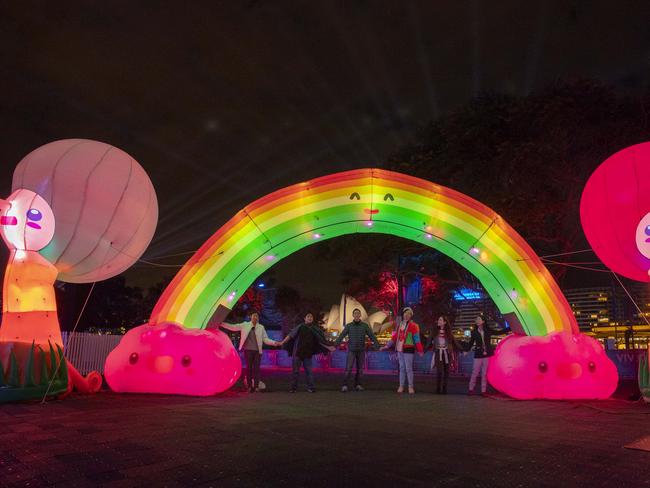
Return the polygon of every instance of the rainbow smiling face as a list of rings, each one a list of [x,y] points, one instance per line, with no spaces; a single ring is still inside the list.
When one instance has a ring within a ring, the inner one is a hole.
[[[178,394],[183,395],[208,396],[225,391],[235,383],[241,372],[241,361],[230,340],[223,332],[188,329],[173,323],[163,323],[155,326],[143,325],[130,330],[122,339],[120,343],[108,356],[105,365],[105,377],[112,390],[118,392]]]
[[[511,335],[500,342],[490,363],[488,374],[489,382],[500,391],[516,399],[550,399],[554,400],[575,399],[606,399],[615,391],[618,381],[618,376],[616,368],[599,343],[588,335],[557,332],[544,336],[529,336]]]

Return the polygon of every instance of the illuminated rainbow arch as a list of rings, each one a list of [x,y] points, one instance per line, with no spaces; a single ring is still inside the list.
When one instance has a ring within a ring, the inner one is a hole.
[[[549,332],[563,330],[578,332],[577,324],[569,306],[555,281],[539,258],[522,237],[495,212],[479,202],[454,190],[411,176],[379,169],[360,169],[333,174],[290,186],[258,199],[241,210],[213,235],[182,268],[164,292],[152,312],[151,324],[170,321],[192,328],[204,328],[220,305],[229,309],[261,273],[283,258],[315,242],[351,233],[391,234],[422,243],[436,249],[456,261],[477,277],[502,313],[515,312],[528,335],[544,335]]]

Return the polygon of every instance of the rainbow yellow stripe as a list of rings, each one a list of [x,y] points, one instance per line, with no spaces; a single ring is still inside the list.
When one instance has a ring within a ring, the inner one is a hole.
[[[577,324],[568,303],[550,273],[524,239],[495,212],[474,199],[448,188],[411,176],[379,169],[360,169],[333,174],[287,187],[260,198],[240,211],[213,235],[182,268],[161,296],[153,311],[150,322],[174,321],[190,328],[204,328],[220,304],[229,309],[261,273],[280,260],[296,251],[316,242],[351,233],[391,234],[422,243],[438,250],[456,261],[477,277],[502,313],[515,312],[529,335],[540,335],[559,330],[577,331]]]

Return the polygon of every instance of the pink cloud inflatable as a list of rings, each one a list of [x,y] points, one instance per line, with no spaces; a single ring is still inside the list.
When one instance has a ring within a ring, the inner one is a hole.
[[[237,380],[241,373],[241,361],[228,336],[222,332],[193,329],[187,329],[175,323],[162,323],[154,326],[145,325],[134,328],[127,333],[116,348],[108,355],[105,365],[105,377],[111,389],[116,392],[177,394],[182,395],[205,396],[213,395],[229,389]]]
[[[557,332],[544,336],[532,336],[512,335],[507,337],[500,342],[490,363],[487,380],[497,389],[503,393],[517,399],[547,399],[556,400],[579,399],[605,399],[611,396],[617,387],[618,377],[616,366],[607,356],[599,342],[589,336],[564,332]]]

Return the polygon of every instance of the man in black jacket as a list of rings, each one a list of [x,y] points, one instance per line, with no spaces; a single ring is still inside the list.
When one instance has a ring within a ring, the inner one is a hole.
[[[297,389],[300,367],[302,365],[305,371],[307,383],[307,391],[311,393],[315,392],[312,369],[312,356],[316,354],[326,354],[336,349],[328,343],[321,328],[314,324],[314,317],[312,313],[306,313],[304,323],[293,328],[280,344],[288,351],[290,356],[293,356],[292,365],[292,381],[290,392],[295,393]]]

